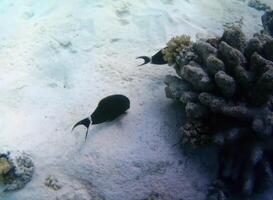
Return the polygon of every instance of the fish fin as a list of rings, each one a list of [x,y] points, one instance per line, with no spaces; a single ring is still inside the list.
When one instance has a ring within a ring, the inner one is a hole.
[[[85,137],[85,142],[86,142],[88,134],[89,129],[87,128],[86,134]]]
[[[137,59],[144,59],[144,63],[137,66],[142,66],[150,62],[151,62],[151,58],[150,58],[146,56],[141,56],[136,58]]]

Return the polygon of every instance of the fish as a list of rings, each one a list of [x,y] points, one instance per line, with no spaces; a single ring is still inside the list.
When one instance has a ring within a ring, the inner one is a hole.
[[[129,98],[123,95],[119,94],[114,94],[116,95],[111,95],[106,97],[101,100],[100,101],[97,106],[93,113],[88,117],[78,122],[73,126],[72,131],[78,126],[82,125],[86,127],[87,129],[85,137],[85,142],[87,138],[90,125],[94,125],[115,120],[116,118],[125,113],[130,107],[130,102]]]
[[[164,60],[164,55],[162,51],[164,49],[168,47],[166,47],[162,49],[152,56],[151,58],[147,56],[140,56],[135,59],[143,59],[144,61],[145,62],[137,66],[142,66],[148,63],[159,65],[162,65],[167,64],[167,61]]]

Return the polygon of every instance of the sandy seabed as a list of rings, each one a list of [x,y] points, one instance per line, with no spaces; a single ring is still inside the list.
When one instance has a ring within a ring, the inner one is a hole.
[[[238,0],[71,0],[12,0],[1,0],[0,5],[0,95],[0,149],[25,151],[31,155],[36,166],[33,180],[23,189],[14,193],[1,194],[0,199],[11,200],[85,200],[99,199],[114,200],[143,200],[152,193],[157,193],[168,200],[201,200],[205,198],[207,188],[217,171],[214,152],[209,149],[194,151],[186,148],[172,147],[180,138],[178,129],[184,118],[182,108],[165,98],[163,80],[166,74],[175,74],[171,67],[147,65],[142,67],[136,67],[140,62],[134,58],[140,55],[151,55],[161,49],[171,37],[183,34],[189,34],[194,39],[202,37],[220,35],[223,30],[223,25],[243,21],[243,31],[249,36],[261,29],[260,12],[248,7],[246,2]],[[112,122],[91,127],[87,141],[84,142],[84,129],[80,128],[71,134],[71,128],[76,122],[90,114],[101,98],[114,93],[126,94],[131,100],[131,108],[127,114]],[[56,176],[62,187],[59,191],[54,191],[44,185],[45,179],[50,175]]]

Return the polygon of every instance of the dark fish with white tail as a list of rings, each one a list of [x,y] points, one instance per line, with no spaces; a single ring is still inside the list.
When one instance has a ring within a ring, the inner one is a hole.
[[[90,116],[90,117],[84,119],[78,122],[73,126],[72,131],[78,126],[81,125],[85,126],[87,129],[86,133],[85,140],[86,141],[90,125],[93,125],[103,123],[103,122],[112,121],[118,117],[126,112],[130,107],[130,102],[129,98],[123,95],[117,94],[115,95],[107,96],[101,100],[95,110]]]
[[[159,51],[154,55],[152,57],[144,56],[137,57],[136,59],[143,59],[144,61],[144,63],[137,66],[141,66],[144,65],[148,63],[159,65],[162,65],[167,64],[167,61],[164,60],[164,55],[162,51],[164,49],[162,49]]]

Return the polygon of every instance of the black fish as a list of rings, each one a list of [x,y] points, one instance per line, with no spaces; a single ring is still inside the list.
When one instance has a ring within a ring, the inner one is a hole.
[[[138,59],[144,59],[144,63],[140,65],[137,66],[140,66],[144,65],[148,63],[159,65],[167,64],[167,63],[164,59],[164,54],[162,52],[163,49],[162,49],[159,51],[154,55],[150,58],[146,56],[142,56],[135,58]]]
[[[84,119],[78,122],[73,126],[72,131],[78,126],[81,125],[85,126],[87,129],[86,133],[85,140],[87,139],[88,132],[90,124],[93,125],[102,123],[107,121],[111,121],[115,119],[122,114],[126,112],[130,107],[130,101],[126,96],[122,95],[112,95],[102,99],[99,103],[97,107],[90,117]]]

